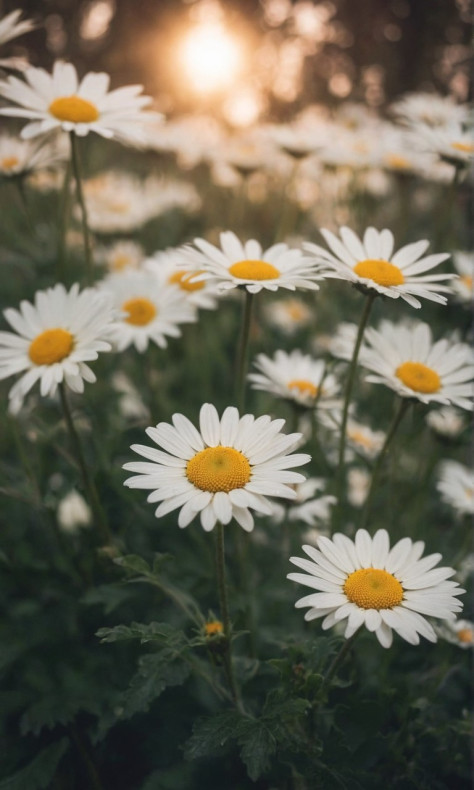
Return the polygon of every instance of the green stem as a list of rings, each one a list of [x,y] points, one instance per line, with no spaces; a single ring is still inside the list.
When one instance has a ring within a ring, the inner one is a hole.
[[[361,627],[359,627],[344,643],[334,658],[325,674],[322,684],[320,688],[320,692],[327,689],[331,682],[337,670],[350,650],[355,640],[361,631]]]
[[[86,268],[86,279],[90,284],[92,276],[92,263],[91,240],[88,223],[87,210],[82,184],[81,173],[81,167],[78,142],[75,133],[71,131],[70,135],[71,145],[71,157],[72,165],[76,186],[76,192],[81,214],[81,220],[84,243],[84,249]]]
[[[358,357],[363,336],[368,320],[372,305],[378,293],[375,292],[368,295],[365,304],[360,321],[356,341],[354,348],[347,379],[344,404],[340,430],[339,452],[338,463],[338,501],[341,503],[343,491],[343,479],[345,452],[347,422],[352,392],[356,374]]]
[[[383,446],[377,458],[373,469],[371,482],[364,508],[362,519],[361,528],[366,528],[369,520],[374,492],[376,488],[385,457],[389,447],[401,421],[411,403],[410,399],[401,397],[399,407],[394,417],[385,439]]]
[[[221,522],[217,522],[216,549],[216,565],[219,603],[223,626],[223,630],[225,638],[225,647],[224,664],[230,691],[235,705],[242,710],[242,704],[240,700],[234,676],[232,659],[231,638],[231,626],[229,614],[226,584],[224,542],[224,528]]]
[[[68,161],[65,169],[61,197],[58,226],[59,230],[56,270],[57,279],[61,282],[64,278],[65,272],[66,248],[66,238],[70,208],[70,191],[72,172],[71,161]]]
[[[97,491],[88,469],[80,439],[75,427],[67,397],[64,383],[62,381],[59,385],[60,398],[65,420],[71,439],[81,473],[83,481],[84,488],[94,513],[96,521],[101,538],[106,545],[112,543],[112,536],[101,505]]]
[[[236,393],[237,401],[237,405],[240,411],[243,411],[245,402],[245,379],[247,367],[248,350],[250,330],[252,320],[253,300],[254,295],[245,288],[245,300],[243,308],[243,312],[240,339],[237,358]]]

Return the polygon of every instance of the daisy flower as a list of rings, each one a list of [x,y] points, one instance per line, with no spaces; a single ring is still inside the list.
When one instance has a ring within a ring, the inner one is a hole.
[[[0,82],[0,95],[19,106],[1,108],[0,113],[8,116],[32,119],[21,131],[22,137],[28,138],[47,133],[58,128],[82,137],[92,131],[106,138],[113,138],[125,143],[138,144],[145,140],[144,129],[148,122],[157,118],[156,113],[143,112],[143,108],[151,103],[151,98],[141,95],[142,85],[131,85],[108,92],[110,77],[105,73],[89,72],[80,82],[75,68],[72,64],[56,61],[51,75],[42,68],[28,67],[24,73],[26,82],[12,76]]]
[[[83,496],[74,489],[70,491],[59,501],[57,509],[57,518],[60,529],[65,533],[74,534],[81,528],[86,528],[92,525],[92,512]]]
[[[458,436],[464,430],[466,423],[461,413],[457,409],[447,406],[429,412],[426,417],[426,421],[431,430],[443,437],[454,438]]]
[[[135,242],[128,240],[120,240],[107,247],[99,246],[95,249],[95,261],[99,264],[104,264],[111,273],[121,272],[125,269],[138,269],[145,258],[145,252],[141,245]]]
[[[145,261],[144,269],[150,272],[166,287],[174,287],[180,290],[181,294],[197,309],[217,309],[217,290],[211,281],[196,279],[197,274],[201,274],[194,269],[188,270],[182,266],[183,253],[181,249],[170,249],[163,252],[159,252]]]
[[[362,507],[367,498],[371,482],[371,474],[365,469],[353,467],[349,469],[347,476],[347,497],[350,504],[354,507]]]
[[[349,418],[347,423],[346,432],[348,444],[366,458],[373,459],[378,455],[383,446],[386,436],[383,431],[374,431],[369,427],[354,420]]]
[[[469,252],[457,251],[453,253],[453,260],[455,268],[459,275],[459,277],[453,281],[453,289],[455,293],[455,298],[463,303],[471,305],[474,298],[474,252]]]
[[[474,472],[469,468],[453,460],[443,462],[440,466],[440,478],[437,484],[437,489],[440,493],[443,500],[452,507],[460,514],[474,514]]]
[[[463,123],[467,121],[468,115],[468,105],[456,104],[452,97],[420,92],[405,95],[391,105],[391,111],[398,117],[412,125],[423,124],[430,127],[443,127],[453,122]]]
[[[114,322],[110,331],[110,338],[115,350],[122,351],[132,345],[140,352],[145,352],[150,341],[162,348],[167,348],[167,337],[181,337],[180,324],[196,321],[196,310],[185,298],[179,290],[173,287],[163,288],[159,281],[152,274],[142,271],[127,271],[122,274],[109,275],[99,286],[110,295],[115,306],[121,313],[122,317]]]
[[[415,398],[426,404],[436,402],[469,410],[473,408],[474,355],[472,349],[465,343],[450,343],[446,338],[433,343],[431,329],[427,324],[419,322],[411,326],[398,325],[384,320],[378,330],[370,328],[366,330],[365,337],[366,343],[361,350],[360,364],[376,374],[365,377],[368,382],[385,384],[404,398]]]
[[[18,37],[34,29],[35,23],[29,19],[20,20],[22,9],[17,9],[0,19],[0,46],[1,46]],[[12,57],[0,59],[0,67],[8,69],[24,70],[28,66],[28,62],[24,58]]]
[[[296,496],[292,505],[286,508],[281,503],[274,503],[273,507],[272,520],[277,523],[281,523],[284,519],[293,522],[302,522],[306,524],[310,527],[314,527],[329,520],[331,507],[337,502],[336,497],[329,495],[323,495],[315,496],[324,486],[324,481],[320,478],[308,478],[303,482],[295,485],[294,488]]]
[[[299,288],[310,290],[320,289],[315,280],[321,278],[316,262],[304,259],[300,250],[288,248],[286,244],[281,243],[273,245],[263,253],[260,242],[253,240],[242,243],[232,231],[220,233],[221,249],[216,247],[203,239],[197,238],[194,242],[196,249],[189,246],[185,248],[189,262],[197,270],[204,270],[205,274],[198,275],[204,279],[211,278],[221,290],[227,290],[241,286],[251,293],[258,293],[263,289],[274,291],[283,288],[293,291]]]
[[[50,144],[40,146],[29,141],[3,133],[0,137],[0,178],[12,178],[27,175],[39,170],[56,165],[67,158],[66,152],[56,145]]]
[[[474,159],[474,130],[465,128],[463,124],[457,123],[453,123],[437,128],[430,128],[420,124],[416,129],[420,142],[426,149],[435,153],[444,160],[457,167],[467,166]]]
[[[279,349],[271,359],[264,354],[259,354],[254,364],[260,373],[250,373],[247,378],[252,384],[253,389],[269,392],[278,397],[291,401],[307,408],[313,407],[316,401],[321,405],[321,399],[326,400],[334,396],[339,391],[339,385],[333,374],[326,375],[326,366],[323,360],[316,360],[298,350],[288,353]]]
[[[435,629],[438,636],[450,643],[454,644],[463,649],[474,649],[474,622],[463,619],[458,619],[453,622],[449,621],[438,626]]]
[[[440,281],[453,278],[450,274],[434,274],[419,276],[423,273],[430,270],[449,257],[448,253],[436,254],[422,257],[430,243],[425,240],[406,245],[394,253],[394,238],[392,232],[387,229],[379,231],[372,227],[367,228],[362,241],[349,227],[340,227],[340,239],[328,230],[322,229],[321,232],[332,252],[312,243],[302,244],[306,251],[320,262],[329,266],[330,271],[325,273],[326,277],[348,280],[354,284],[392,298],[402,298],[414,308],[422,307],[418,297],[445,304],[448,299],[439,292],[451,292],[450,287],[439,285]]]
[[[33,304],[25,300],[21,302],[19,310],[9,308],[4,311],[5,318],[16,332],[0,332],[0,380],[18,373],[23,374],[9,392],[11,412],[17,413],[21,407],[24,398],[36,382],[40,381],[40,392],[42,396],[53,396],[62,382],[76,393],[83,393],[84,381],[93,382],[97,379],[87,363],[98,358],[99,352],[112,350],[107,337],[114,317],[110,298],[92,287],[79,292],[79,284],[74,284],[68,292],[61,283],[52,288],[37,292]]]
[[[448,567],[434,568],[441,558],[439,553],[429,555],[421,559],[425,543],[407,538],[400,539],[390,550],[389,534],[383,529],[378,530],[372,538],[366,530],[360,529],[353,540],[338,532],[330,539],[321,535],[317,541],[317,549],[308,545],[301,547],[310,559],[295,557],[289,559],[306,573],[290,573],[287,578],[319,591],[299,599],[295,604],[296,608],[310,607],[304,618],[308,621],[324,616],[322,626],[325,631],[341,621],[347,621],[344,637],[349,638],[362,626],[375,633],[381,645],[387,648],[392,644],[393,630],[410,644],[417,645],[422,635],[431,642],[437,642],[436,632],[423,615],[452,621],[463,606],[455,597],[464,592],[455,581],[447,581],[456,571]]]
[[[304,327],[310,325],[313,315],[311,308],[302,301],[294,296],[289,298],[276,300],[264,306],[265,317],[268,323],[282,332],[288,335],[292,335]]]
[[[254,523],[250,509],[269,516],[273,511],[268,496],[295,499],[296,495],[291,485],[302,482],[305,476],[287,469],[306,464],[311,456],[304,454],[290,454],[302,436],[297,433],[286,435],[281,433],[285,420],[273,420],[267,415],[256,418],[248,413],[240,417],[236,407],[227,407],[219,420],[217,409],[207,402],[200,409],[200,431],[182,414],[173,414],[173,425],[162,423],[147,429],[147,434],[161,449],[133,444],[132,449],[148,461],[126,463],[123,468],[136,474],[125,481],[125,485],[132,488],[151,489],[148,502],[160,502],[154,516],[160,517],[180,507],[178,525],[185,528],[199,512],[203,530],[211,531],[217,521],[227,525],[233,517],[246,531],[252,531]]]

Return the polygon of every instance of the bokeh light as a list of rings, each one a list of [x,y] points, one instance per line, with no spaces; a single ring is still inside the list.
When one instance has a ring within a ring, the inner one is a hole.
[[[227,87],[235,80],[242,66],[242,50],[238,40],[218,21],[206,21],[192,27],[184,36],[178,50],[178,58],[185,77],[196,91],[202,93],[214,93]]]

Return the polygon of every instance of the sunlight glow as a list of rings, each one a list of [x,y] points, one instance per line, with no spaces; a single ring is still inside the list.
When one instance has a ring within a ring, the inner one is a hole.
[[[236,78],[242,63],[242,52],[236,39],[218,22],[205,22],[196,26],[188,32],[183,41],[180,50],[180,61],[190,82],[195,90],[204,93],[209,93],[220,90],[228,86]]]

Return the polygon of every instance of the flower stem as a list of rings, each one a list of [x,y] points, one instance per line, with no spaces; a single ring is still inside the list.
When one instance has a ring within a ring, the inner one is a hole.
[[[83,481],[84,488],[94,513],[97,525],[102,541],[106,544],[112,543],[112,536],[102,508],[96,488],[88,469],[80,439],[75,427],[67,397],[64,382],[59,383],[59,392],[65,420],[71,439],[81,473]]]
[[[245,300],[243,310],[240,339],[237,358],[236,396],[238,409],[243,411],[245,402],[245,379],[247,367],[248,350],[250,330],[252,320],[253,302],[253,295],[245,288]]]
[[[364,508],[362,519],[361,528],[366,528],[369,520],[374,492],[376,488],[383,463],[389,447],[401,421],[411,403],[410,399],[401,397],[399,407],[394,417],[391,425],[389,429],[383,446],[375,462],[373,469],[371,482]]]
[[[69,215],[70,207],[70,191],[72,172],[71,163],[69,160],[66,165],[61,195],[61,200],[58,225],[59,231],[56,270],[56,276],[58,281],[63,281],[65,273],[66,243],[66,238]]]
[[[81,175],[81,167],[78,142],[75,133],[71,131],[70,135],[71,147],[71,160],[76,186],[76,192],[81,214],[81,220],[84,243],[84,251],[86,267],[86,279],[90,284],[92,276],[92,264],[91,241],[90,233],[88,224],[87,209],[84,197]]]
[[[222,620],[225,639],[225,647],[224,664],[230,691],[234,702],[237,708],[242,709],[242,703],[239,696],[235,680],[233,669],[231,643],[231,625],[229,615],[226,581],[224,543],[224,528],[221,522],[217,522],[216,551],[216,565],[219,603]]]
[[[356,374],[358,357],[363,336],[368,320],[373,303],[378,293],[374,293],[367,296],[364,308],[361,316],[356,340],[350,365],[346,386],[344,405],[340,429],[338,468],[337,480],[338,482],[338,500],[341,504],[343,489],[343,479],[345,452],[347,422],[352,392]]]
[[[359,627],[343,644],[331,663],[323,679],[320,691],[326,690],[330,684],[337,670],[350,650],[355,640],[361,631],[361,627]]]

